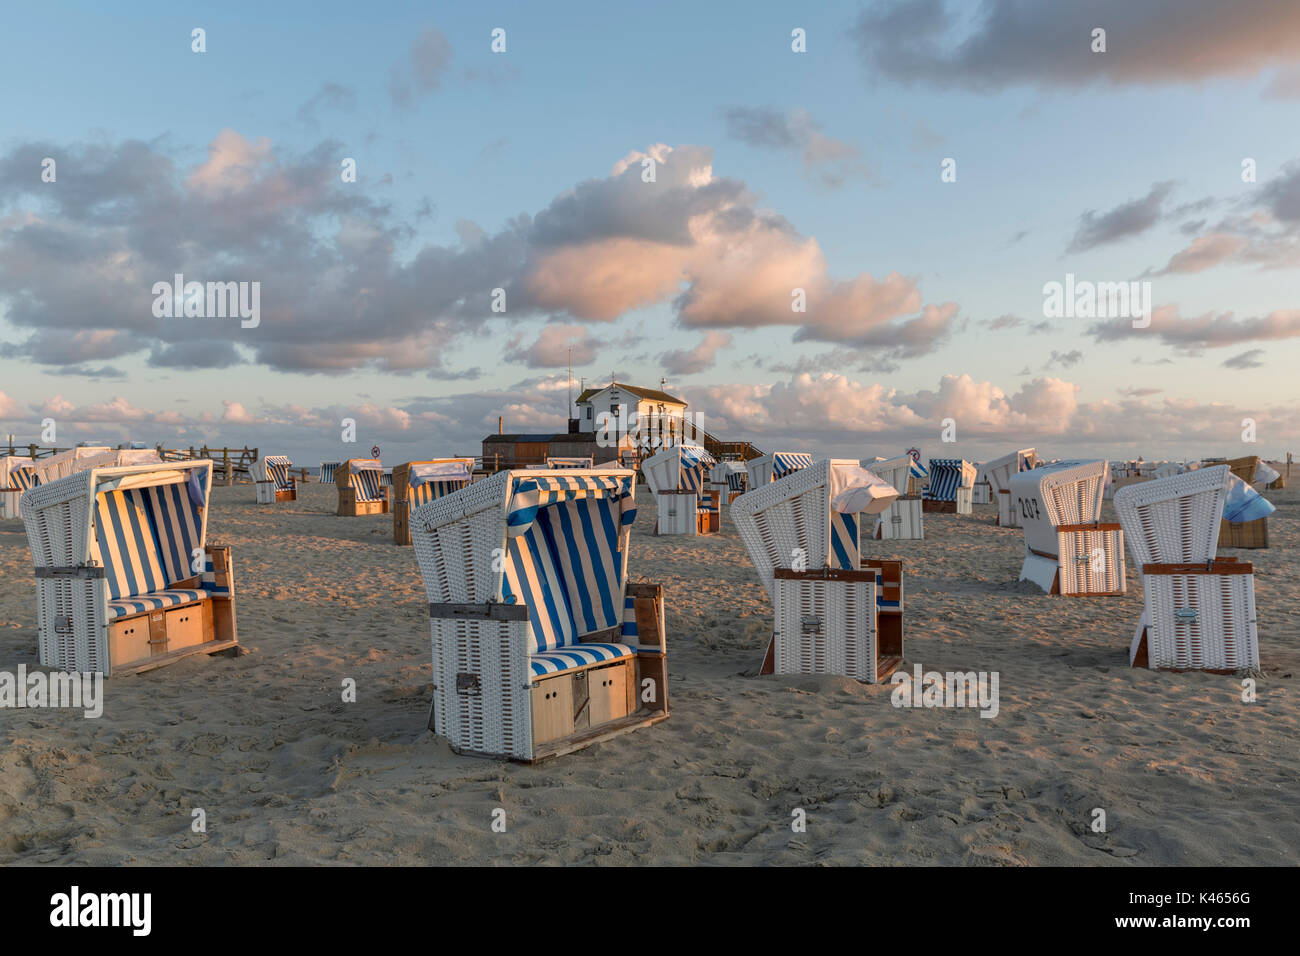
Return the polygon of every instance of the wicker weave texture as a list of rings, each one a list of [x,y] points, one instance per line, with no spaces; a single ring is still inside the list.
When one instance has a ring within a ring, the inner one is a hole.
[[[1227,670],[1259,668],[1259,653],[1253,575],[1177,574],[1154,574],[1144,576],[1144,603],[1148,625],[1148,660],[1152,668]]]
[[[876,584],[867,581],[803,580],[781,578],[775,580],[774,601],[775,641],[774,668],[777,674],[830,674],[876,683]]]

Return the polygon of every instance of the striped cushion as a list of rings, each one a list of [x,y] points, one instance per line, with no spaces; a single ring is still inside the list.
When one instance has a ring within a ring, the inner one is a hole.
[[[470,483],[466,480],[438,481],[425,481],[411,485],[408,496],[408,500],[413,506],[427,503],[466,486]]]
[[[275,482],[276,490],[293,490],[294,482],[288,473],[291,463],[288,458],[268,457],[266,463],[268,478]]]
[[[572,613],[554,555],[538,521],[522,535],[509,539],[503,584],[503,598],[506,603],[520,603],[528,608],[532,634],[529,650],[534,653],[576,642]]]
[[[593,643],[570,646],[560,649],[535,654],[530,661],[533,676],[543,676],[571,669],[633,656],[635,652],[633,648],[623,644]]]
[[[530,651],[536,653],[576,644],[580,636],[619,625],[620,621],[619,596],[622,592],[622,561],[617,549],[619,529],[619,501],[605,498],[589,498],[564,500],[538,509],[534,522],[524,534],[509,539],[502,598],[528,606],[533,638]]]
[[[96,536],[105,570],[110,600],[164,590],[170,583],[192,577],[191,563],[193,550],[199,545],[201,529],[200,520],[182,482],[146,488],[103,492],[96,499]]]
[[[12,487],[25,491],[40,485],[40,479],[36,472],[29,466],[17,466],[10,471],[10,483]]]
[[[204,590],[162,590],[118,600],[112,600],[108,602],[109,619],[196,602],[207,596]]]
[[[371,501],[380,500],[384,497],[381,487],[381,471],[370,469],[355,472],[353,476],[353,486],[356,490],[358,501]]]

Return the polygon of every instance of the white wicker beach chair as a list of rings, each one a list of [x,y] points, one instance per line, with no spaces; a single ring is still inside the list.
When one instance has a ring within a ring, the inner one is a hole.
[[[1064,461],[1014,474],[1010,478],[1011,501],[1025,532],[1026,555],[1019,580],[1030,580],[1050,594],[1103,596],[1124,594],[1126,587],[1123,536],[1120,524],[1101,524],[1102,494],[1108,472],[1106,460],[1090,461]]]
[[[729,460],[723,460],[714,465],[710,473],[710,484],[713,490],[717,492],[720,501],[724,501],[729,504],[735,497],[744,492],[747,479],[747,472],[743,461]]]
[[[922,495],[922,510],[943,513],[972,514],[972,490],[976,474],[976,466],[971,462],[961,459],[929,459],[929,482]]]
[[[545,464],[548,469],[591,469],[594,465],[592,457],[546,457]]]
[[[284,456],[264,456],[256,461],[253,466],[253,477],[255,485],[256,502],[260,504],[273,504],[283,501],[296,501],[296,481],[290,474],[291,460]]]
[[[1011,480],[1014,475],[1033,469],[1037,461],[1036,449],[1030,448],[1016,451],[988,462],[981,469],[982,474],[986,477],[991,488],[992,497],[997,499],[998,511],[998,525],[1005,527],[1020,527],[1019,511],[1011,506]]]
[[[1224,673],[1259,668],[1258,639],[1252,565],[1232,558],[1216,558],[1223,514],[1233,477],[1227,465],[1217,465],[1121,488],[1113,501],[1136,564],[1141,569],[1144,592],[1144,610],[1130,645],[1130,665],[1173,670],[1205,670]]]
[[[37,618],[41,664],[59,670],[110,674],[151,669],[195,653],[213,653],[237,649],[233,576],[229,548],[206,543],[206,505],[211,485],[212,461],[93,468],[35,487],[23,496],[24,523],[36,570],[38,598]]]
[[[720,497],[708,485],[708,476],[716,461],[703,447],[696,445],[673,445],[644,460],[641,467],[643,476],[656,501],[656,534],[704,534],[718,532],[720,525]]]
[[[465,487],[471,483],[474,459],[462,457],[408,462],[394,468],[391,505],[394,522],[394,540],[398,545],[411,545],[410,517],[415,508]]]
[[[460,752],[534,761],[568,752],[668,717],[663,586],[628,583],[628,544],[635,513],[635,472],[625,470],[503,471],[420,507],[412,514],[412,539],[430,604],[434,696],[430,727]]]
[[[733,501],[731,513],[759,577],[774,603],[774,631],[759,673],[796,674],[802,673],[835,674],[872,682],[882,681],[902,662],[903,616],[902,561],[863,560],[860,555],[860,515],[881,514],[898,496],[897,490],[853,460],[824,460],[747,493]]]
[[[0,518],[21,518],[19,501],[21,494],[28,488],[19,484],[12,474],[16,469],[29,467],[33,461],[30,457],[5,455],[0,457]]]
[[[750,460],[745,463],[747,474],[747,489],[753,490],[786,476],[796,471],[809,467],[813,464],[813,455],[809,453],[789,452],[774,452]]]
[[[920,495],[909,494],[907,489],[926,474],[923,468],[907,454],[888,459],[881,459],[866,465],[868,470],[878,475],[899,492],[899,497],[878,515],[873,533],[875,538],[890,540],[919,540],[924,538],[922,500]]]
[[[338,504],[337,515],[342,516],[355,516],[388,513],[389,507],[388,488],[383,486],[383,468],[379,459],[349,459],[339,465],[335,472],[335,482],[338,492]]]

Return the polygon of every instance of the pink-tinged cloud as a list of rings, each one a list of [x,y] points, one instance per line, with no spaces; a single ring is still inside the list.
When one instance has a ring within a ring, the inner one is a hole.
[[[667,372],[676,375],[691,375],[708,370],[715,365],[718,351],[731,345],[732,337],[729,333],[714,331],[706,333],[697,345],[689,349],[668,350],[659,356],[659,360]]]
[[[594,361],[598,353],[598,343],[587,326],[571,324],[549,324],[544,326],[534,341],[523,345],[522,336],[516,337],[503,356],[506,361],[518,362],[532,368],[565,368],[571,361],[574,366],[585,366]]]
[[[1196,238],[1189,246],[1172,256],[1165,268],[1158,274],[1179,273],[1194,273],[1216,266],[1233,258],[1246,246],[1246,241],[1243,237],[1220,233],[1211,233]]]
[[[1184,350],[1230,347],[1253,341],[1281,340],[1300,337],[1300,310],[1277,310],[1260,317],[1237,318],[1233,312],[1209,313],[1194,317],[1181,317],[1177,305],[1164,305],[1153,309],[1149,327],[1134,328],[1132,319],[1118,319],[1093,323],[1087,331],[1098,341],[1157,341]]]

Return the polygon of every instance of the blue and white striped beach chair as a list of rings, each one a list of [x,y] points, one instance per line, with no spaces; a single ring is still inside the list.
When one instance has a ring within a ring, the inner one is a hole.
[[[257,504],[269,504],[296,500],[296,481],[290,474],[291,460],[284,456],[266,456],[256,461],[253,468]]]
[[[775,628],[760,673],[792,674],[799,673],[836,674],[872,682],[885,679],[902,659],[902,564],[898,561],[864,561],[860,554],[861,516],[881,514],[898,496],[898,490],[853,460],[822,460],[772,483],[747,492],[732,503],[731,514],[750,557],[774,604]]]
[[[342,463],[340,462],[321,462],[319,468],[319,483],[324,484],[335,484],[335,475],[338,468]]]
[[[21,518],[19,500],[21,493],[27,489],[19,486],[12,475],[15,470],[31,465],[32,459],[24,456],[11,456],[0,454],[0,518]]]
[[[411,515],[412,540],[430,604],[434,697],[430,726],[458,751],[532,761],[559,754],[668,717],[662,586],[628,583],[628,542],[635,515],[635,474],[627,470],[534,470],[504,471],[417,508]]]
[[[412,541],[410,534],[410,514],[414,509],[471,484],[474,458],[450,458],[404,463],[393,470],[392,512],[394,517],[394,541],[402,545],[410,545]]]
[[[642,462],[642,472],[655,499],[657,512],[656,534],[713,534],[719,530],[719,498],[709,486],[711,469],[717,462],[701,445],[671,445]]]
[[[973,462],[962,459],[929,459],[929,482],[922,495],[923,511],[946,513],[972,514],[972,491],[977,469]]]
[[[382,484],[383,466],[379,459],[349,459],[339,465],[335,473],[335,483],[338,490],[338,516],[355,516],[388,513],[389,509],[388,489]]]
[[[748,461],[746,465],[748,479],[746,488],[754,490],[762,486],[785,477],[794,472],[811,466],[814,460],[812,454],[796,452],[773,452]]]
[[[60,670],[109,674],[153,668],[191,654],[232,650],[237,645],[230,549],[206,544],[206,508],[211,482],[211,460],[178,463],[94,468],[34,487],[23,496],[24,520],[37,571],[40,663]]]
[[[594,465],[593,459],[589,457],[546,457],[545,464],[548,469],[568,470],[573,469],[591,469]]]

